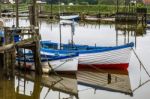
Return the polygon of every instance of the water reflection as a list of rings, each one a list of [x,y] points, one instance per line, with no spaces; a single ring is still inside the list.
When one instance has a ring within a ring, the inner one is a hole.
[[[15,83],[16,81],[16,98],[19,99],[29,99],[27,98],[34,99],[47,99],[51,97],[51,98],[56,99],[61,99],[65,98],[66,99],[70,97],[72,98],[70,99],[74,99],[78,98],[77,86],[77,82],[76,77],[75,75],[63,75],[59,76],[53,75],[42,75],[41,77],[37,76],[33,73],[27,74],[19,74],[19,72],[16,76]]]
[[[3,76],[3,72],[2,70],[1,72],[2,68],[0,68],[0,99],[16,99],[15,90],[15,81],[12,79],[6,78]]]
[[[77,77],[78,78],[66,75],[61,75],[64,80],[62,80],[56,75],[37,77],[33,73],[17,74],[15,80],[11,80],[3,78],[0,73],[0,99],[14,99],[19,98],[25,99],[31,97],[31,99],[46,99],[53,98],[51,99],[66,98],[72,98],[70,97],[76,98],[85,99],[91,99],[108,98],[116,97],[118,99],[139,99],[143,97],[147,99],[146,96],[150,97],[148,91],[150,88],[149,83],[146,84],[141,88],[137,91],[135,91],[134,97],[130,97],[132,94],[131,87],[132,85],[133,89],[137,88],[140,72],[136,69],[138,69],[138,63],[133,55],[131,59],[129,69],[131,84],[129,80],[128,72],[102,71],[80,71],[77,73]],[[123,44],[129,42],[133,42],[138,45],[136,51],[142,60],[147,67],[149,64],[149,50],[144,50],[149,48],[149,44],[148,44],[150,36],[145,28],[142,24],[122,23],[107,23],[85,22],[80,22],[76,25],[75,29],[74,42],[78,44],[84,44],[101,46],[118,45]],[[55,42],[59,42],[59,27],[58,22],[52,22],[48,20],[43,20],[43,19],[39,21],[40,27],[40,32],[42,36],[42,40],[50,40]],[[67,43],[70,38],[70,26],[63,26],[62,30],[63,36],[62,34],[63,42],[61,43]],[[20,26],[28,25],[29,22],[28,19],[20,19]],[[13,19],[5,19],[6,26],[13,26]],[[93,95],[93,90],[98,93]],[[142,80],[148,79],[144,76]],[[92,91],[86,90],[90,88]],[[146,68],[150,71],[149,67]]]
[[[81,70],[77,72],[77,78],[76,75],[68,75],[62,74],[58,76],[59,75],[50,74],[52,75],[46,75],[38,76],[33,72],[25,73],[21,72],[17,72],[14,80],[7,79],[1,76],[0,79],[0,95],[1,99],[50,99],[48,98],[57,99],[79,99],[82,93],[82,91],[85,91],[85,88],[91,88],[95,90],[95,91],[100,90],[104,90],[117,93],[121,93],[125,94],[130,95],[132,96],[132,92],[130,84],[130,80],[128,74],[128,72],[127,71],[113,70],[115,71],[109,70],[102,70],[98,69],[100,70]],[[82,86],[86,87],[84,88],[84,90]],[[77,95],[80,94],[80,96]]]
[[[89,22],[81,21],[76,24],[75,27],[75,32],[74,39],[74,43],[78,43],[78,44],[82,43],[90,45],[98,45],[102,46],[116,45],[124,44],[130,42],[134,42],[136,46],[137,39],[136,37],[145,35],[147,32],[145,28],[146,28],[146,26],[142,24],[138,23],[121,23],[95,22]],[[40,31],[42,38],[42,40],[51,40],[55,42],[59,42],[59,21],[53,21],[46,19],[39,19],[39,23]],[[70,41],[71,30],[70,26],[62,26],[62,43],[68,43],[68,41]],[[29,20],[26,18],[20,18],[20,26],[29,26]],[[15,23],[15,19],[8,19],[6,18],[5,20],[6,26],[11,26]]]
[[[131,89],[129,75],[128,76],[128,71],[112,70],[102,70],[98,69],[100,70],[83,70],[78,72],[77,74],[78,84],[84,86],[90,87],[96,90],[104,90],[114,92],[124,93],[125,94],[130,95],[132,96],[133,94]]]
[[[63,75],[59,76],[53,75],[44,75],[40,76],[34,75],[36,74],[32,72],[28,73],[21,73],[17,72],[15,78],[16,79],[7,79],[1,75],[0,76],[0,99],[50,99],[48,98],[57,99],[78,99],[77,82],[76,75]]]

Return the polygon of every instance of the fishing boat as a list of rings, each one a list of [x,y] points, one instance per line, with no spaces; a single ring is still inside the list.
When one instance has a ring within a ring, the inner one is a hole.
[[[66,72],[75,73],[77,71],[78,65],[78,54],[72,53],[66,53],[66,54],[62,56],[58,54],[53,55],[49,55],[41,54],[41,62],[42,68],[45,73],[49,73],[48,72],[53,70],[59,72]],[[19,58],[17,60],[16,65],[17,67],[20,61],[20,63],[22,68],[30,69],[31,70],[35,70],[35,67],[33,55],[32,53],[27,53],[26,52],[25,57]]]
[[[61,50],[57,49],[60,47],[60,44],[51,42],[52,41],[41,41],[42,49],[41,47],[41,52],[44,54],[48,55],[57,53],[62,54],[69,53],[67,52],[72,52],[79,53],[79,61],[78,68],[95,68],[112,69],[127,69],[128,67],[131,54],[132,48],[134,45],[134,43],[132,42],[124,45],[116,46],[105,47],[95,46],[82,45],[76,44],[78,45],[66,44],[61,44]]]
[[[60,15],[60,19],[65,20],[78,20],[79,19],[79,15],[77,14],[73,15]]]
[[[97,70],[81,70],[77,72],[77,77],[78,85],[90,88],[97,90],[104,90],[109,92],[120,93],[128,95],[133,96],[133,92],[131,88],[130,81],[129,77],[128,72],[127,70],[107,70],[99,69]],[[79,89],[81,90],[80,86]],[[82,90],[84,90],[83,88]]]

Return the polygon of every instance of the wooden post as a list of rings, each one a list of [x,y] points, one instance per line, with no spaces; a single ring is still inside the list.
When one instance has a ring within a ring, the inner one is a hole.
[[[116,11],[118,14],[119,5],[118,4],[119,4],[118,0],[117,0],[117,11]]]
[[[40,98],[40,94],[42,90],[41,86],[40,88],[41,82],[41,76],[36,76],[35,74],[35,80],[34,87],[33,91],[32,96],[34,99],[39,99]]]
[[[18,0],[15,0],[16,6],[16,27],[19,27],[19,22],[18,9]]]
[[[14,67],[16,58],[15,51],[15,47],[13,47],[13,48],[5,50],[4,53],[4,73],[6,76],[10,76],[10,77],[14,78]],[[5,31],[4,39],[5,37],[4,41],[5,39],[4,44],[6,45],[14,42],[13,36],[11,32],[8,27],[4,27],[4,33]]]
[[[0,19],[1,17],[1,2],[0,4]]]
[[[51,1],[51,19],[53,17],[52,14],[53,14],[52,7],[52,0]]]
[[[39,42],[35,42],[35,49],[33,49],[34,57],[35,65],[35,69],[37,74],[42,74],[42,70],[41,61],[40,55]]]
[[[39,40],[36,40],[35,43],[34,55],[35,65],[35,69],[37,74],[42,74],[41,58],[40,55],[40,44]],[[32,23],[29,23],[35,27],[38,26],[37,17],[36,3],[36,0],[33,0],[32,5],[31,9],[32,7],[32,14],[30,22]],[[35,32],[37,35],[35,36],[39,36],[39,29],[35,29],[34,27]]]

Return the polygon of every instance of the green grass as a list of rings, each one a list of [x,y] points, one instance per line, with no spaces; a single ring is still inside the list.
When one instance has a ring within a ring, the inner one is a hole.
[[[114,13],[118,10],[117,9],[116,5],[77,5],[69,6],[63,5],[65,6],[60,6],[60,10],[61,8],[60,12],[70,12],[85,13],[93,14],[96,13]],[[45,4],[47,5],[42,5],[41,7],[43,11],[50,12],[51,12],[51,5],[49,5]],[[52,10],[52,12],[57,13],[59,12],[59,6],[57,5],[53,5]],[[125,6],[120,6],[119,9],[120,12],[128,11],[126,10],[129,9],[129,7],[125,8]],[[130,8],[135,9],[136,8],[132,7]]]
[[[52,12],[55,13],[64,12],[68,12],[83,13],[92,14],[103,13],[107,13],[111,14],[116,12],[117,10],[117,9],[116,5],[76,5],[70,6],[66,5],[62,6],[57,5],[53,5],[52,8]],[[49,4],[42,4],[41,7],[42,11],[45,12],[51,12],[51,5]],[[13,6],[15,9],[15,5],[9,4],[0,4],[2,10],[5,9],[13,9]],[[126,7],[122,5],[123,6],[119,6],[119,12],[122,12],[129,11],[129,8],[130,7]],[[20,4],[19,7],[20,9],[24,9],[24,10],[28,9],[27,4]],[[134,11],[133,12],[135,11],[135,6],[131,6],[130,9],[130,11]],[[146,7],[148,8],[148,13],[150,13],[150,6]],[[39,4],[38,6],[40,6]]]

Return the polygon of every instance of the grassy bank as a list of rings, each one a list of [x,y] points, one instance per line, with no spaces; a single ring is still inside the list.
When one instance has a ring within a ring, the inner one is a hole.
[[[115,5],[74,5],[70,6],[66,5],[61,6],[57,5],[52,5],[52,11],[53,13],[66,12],[84,13],[94,14],[99,13],[107,13],[111,14],[116,12],[117,10],[117,6]],[[134,6],[129,6],[131,7],[127,6],[126,7],[122,5],[120,5],[118,11],[121,12],[128,12],[126,11],[134,12],[136,7]],[[46,12],[51,12],[51,5],[49,4],[41,4],[43,5],[38,5],[41,10],[41,11]],[[1,8],[2,10],[5,9],[12,9],[14,8],[15,10],[15,5],[9,4],[1,4]],[[28,9],[28,5],[26,4],[20,4],[19,6],[20,10],[26,10]],[[150,6],[147,6],[148,10],[148,13],[150,13]]]
[[[118,10],[117,9],[116,5],[80,5],[66,6],[68,5],[60,6],[60,7],[57,5],[53,5],[52,8],[52,12],[57,13],[59,12],[59,8],[60,10],[60,12],[70,12],[84,13],[88,13],[92,14],[97,13],[114,13]],[[51,10],[51,5],[47,5],[47,4],[45,5],[41,5],[42,11],[50,12]],[[119,8],[120,13],[121,12],[128,11],[129,9],[129,7],[121,6]],[[130,11],[133,10],[134,12],[134,7],[130,7]]]

